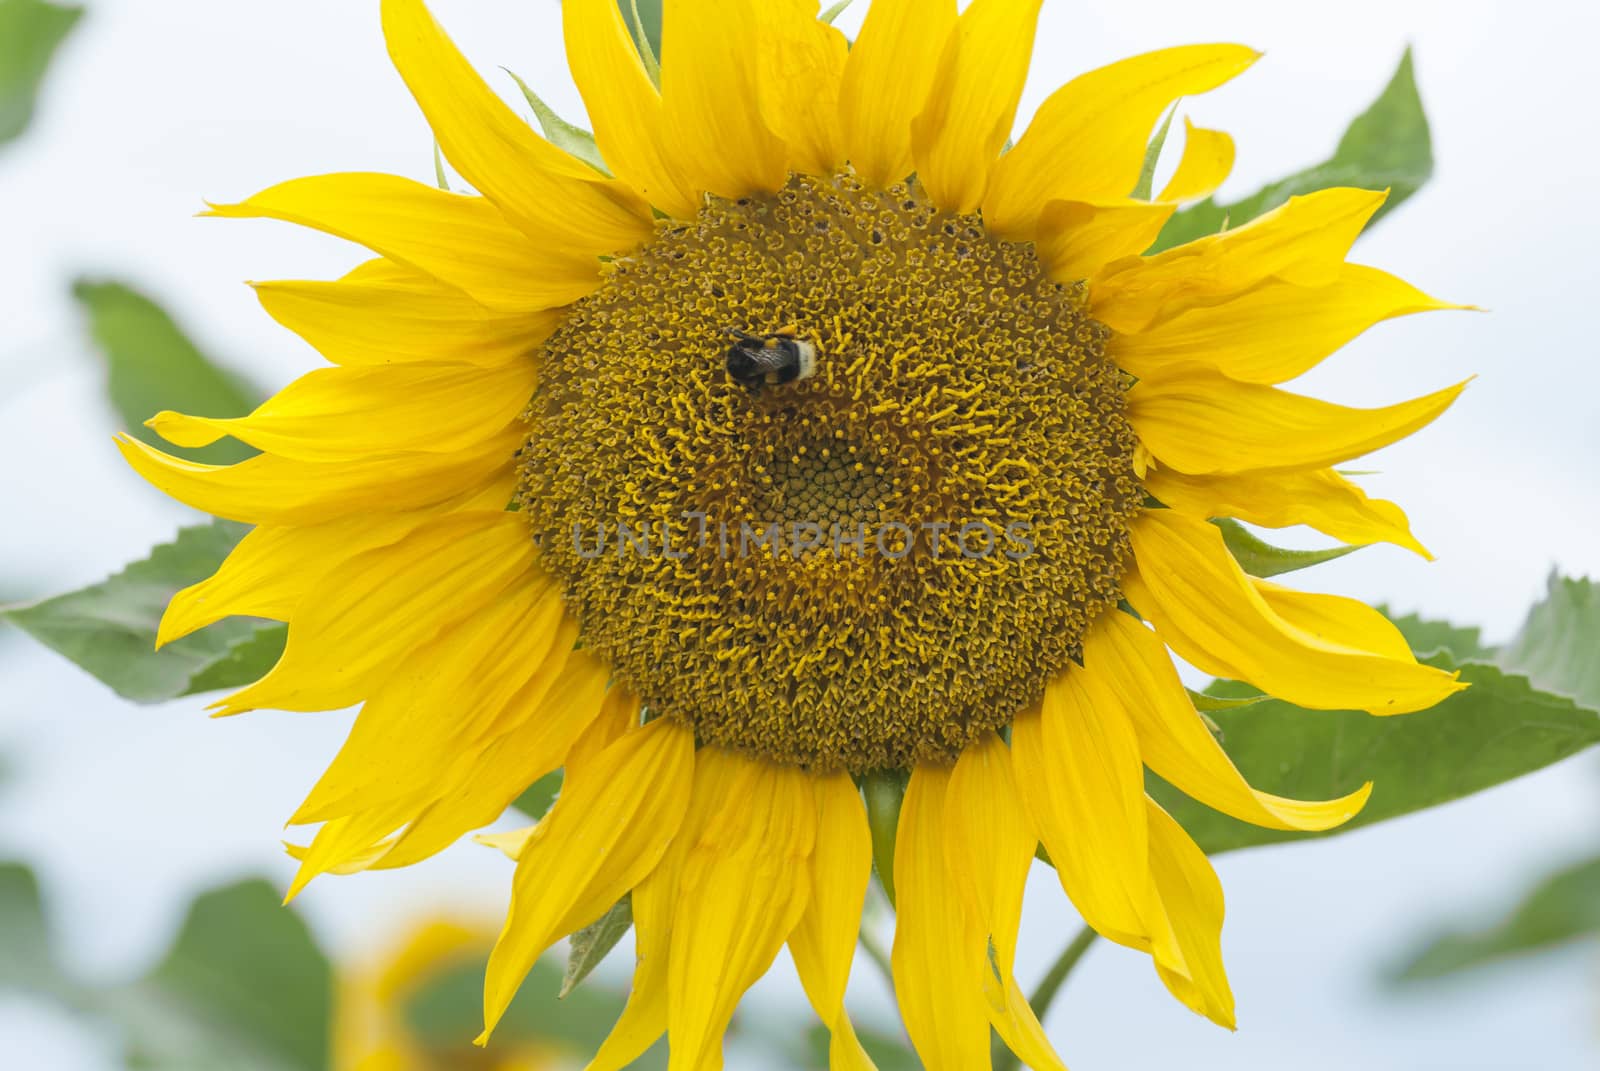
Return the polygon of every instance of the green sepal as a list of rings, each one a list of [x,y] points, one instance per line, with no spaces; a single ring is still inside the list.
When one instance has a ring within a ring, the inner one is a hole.
[[[557,147],[573,155],[607,177],[612,177],[604,162],[592,133],[563,119],[517,74],[508,68],[501,68],[514,80],[533,111],[547,140]]]
[[[607,911],[601,918],[573,934],[569,939],[569,952],[558,998],[563,1000],[579,986],[605,958],[633,926],[631,894],[627,894]]]
[[[901,806],[909,780],[908,771],[888,770],[871,772],[861,777],[861,787],[865,801],[872,847],[874,871],[891,906],[895,906],[894,869],[895,844]]]
[[[1310,567],[1340,558],[1362,548],[1345,546],[1313,551],[1284,549],[1268,544],[1235,520],[1224,518],[1212,521],[1222,529],[1224,541],[1232,555],[1246,573],[1259,578],[1266,578]]]

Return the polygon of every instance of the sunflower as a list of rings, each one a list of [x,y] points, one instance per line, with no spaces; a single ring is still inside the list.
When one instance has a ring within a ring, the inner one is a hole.
[[[333,1014],[332,1067],[337,1071],[553,1071],[571,1066],[570,1053],[558,1043],[525,1042],[490,1057],[466,1044],[442,1049],[417,1033],[407,1020],[408,1005],[430,984],[480,960],[492,944],[493,930],[451,918],[441,917],[421,920],[372,962],[339,970]]]
[[[853,44],[817,17],[815,0],[666,0],[661,65],[610,0],[565,0],[566,52],[595,130],[593,154],[542,139],[480,79],[418,0],[384,0],[390,54],[472,196],[381,174],[339,174],[289,181],[212,215],[286,220],[355,241],[378,255],[338,281],[259,284],[264,308],[331,360],[238,420],[159,413],[150,426],[185,448],[232,436],[261,452],[227,468],[188,463],[123,437],[122,452],[147,480],[200,510],[256,525],[213,577],[176,595],[162,623],[165,642],[231,614],[288,621],[282,660],[218,711],[361,709],[347,742],[291,821],[317,825],[290,894],[321,873],[409,865],[495,820],[533,780],[563,769],[561,798],[538,825],[498,842],[517,860],[510,908],[487,975],[485,1041],[536,957],[631,894],[639,958],[629,1004],[591,1068],[620,1068],[666,1033],[674,1070],[721,1066],[721,1041],[738,1001],[787,944],[840,1068],[870,1067],[842,1006],[874,855],[862,781],[907,771],[892,850],[877,861],[898,908],[892,972],[909,1037],[930,1069],[988,1067],[990,1027],[1033,1068],[1062,1067],[1012,974],[1024,880],[1041,843],[1067,895],[1095,931],[1146,954],[1177,999],[1224,1026],[1235,1019],[1219,948],[1223,895],[1206,857],[1144,790],[1145,767],[1218,811],[1273,829],[1326,830],[1352,817],[1370,792],[1306,803],[1254,791],[1228,760],[1181,684],[1171,656],[1307,707],[1399,714],[1428,707],[1461,687],[1452,675],[1416,662],[1396,629],[1366,605],[1246,576],[1211,519],[1312,527],[1346,544],[1395,543],[1425,555],[1398,506],[1370,498],[1334,467],[1406,436],[1440,415],[1462,386],[1376,410],[1349,409],[1279,388],[1382,319],[1445,305],[1346,254],[1385,194],[1334,188],[1296,198],[1245,225],[1145,256],[1177,205],[1213,191],[1233,163],[1229,136],[1193,126],[1166,188],[1138,197],[1151,130],[1176,99],[1220,86],[1258,57],[1233,44],[1167,48],[1087,73],[1055,92],[1008,149],[1041,0],[876,0]]]

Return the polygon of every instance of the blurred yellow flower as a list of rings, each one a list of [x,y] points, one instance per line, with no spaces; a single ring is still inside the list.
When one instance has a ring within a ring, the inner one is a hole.
[[[340,174],[290,181],[213,214],[282,219],[352,239],[379,255],[339,281],[260,284],[264,307],[332,360],[240,420],[162,413],[150,425],[181,447],[234,435],[262,453],[229,468],[189,464],[124,437],[123,454],[150,482],[199,509],[257,525],[214,577],[176,596],[162,626],[167,641],[232,613],[288,620],[288,648],[270,674],[219,704],[220,711],[363,708],[348,742],[292,821],[319,824],[292,891],[322,872],[415,863],[495,819],[532,780],[564,767],[566,787],[548,818],[503,845],[518,859],[509,919],[489,965],[485,1017],[491,1030],[537,956],[632,892],[640,957],[631,1002],[592,1068],[620,1068],[666,1032],[674,1070],[721,1067],[721,1040],[739,1000],[787,942],[840,1069],[870,1066],[842,1006],[873,856],[857,776],[909,767],[892,875],[898,910],[893,973],[909,1035],[929,1069],[987,1067],[991,1026],[1032,1067],[1062,1067],[1012,974],[1024,879],[1041,841],[1074,905],[1106,937],[1147,953],[1178,1000],[1229,1027],[1235,1014],[1220,955],[1223,895],[1205,855],[1144,790],[1145,766],[1216,810],[1274,829],[1326,830],[1358,812],[1371,786],[1328,803],[1282,800],[1248,786],[1197,715],[1168,654],[1311,708],[1397,714],[1426,708],[1459,688],[1453,675],[1417,663],[1394,627],[1358,601],[1291,590],[1244,574],[1209,517],[1313,527],[1349,544],[1388,541],[1423,553],[1398,506],[1370,499],[1335,467],[1412,433],[1445,411],[1461,386],[1373,411],[1347,408],[1279,389],[1378,320],[1446,306],[1389,274],[1344,259],[1384,194],[1336,188],[1298,197],[1244,226],[1145,256],[1176,207],[1215,190],[1234,160],[1228,135],[1191,126],[1175,174],[1153,197],[1141,181],[1151,129],[1177,98],[1209,91],[1251,66],[1257,53],[1234,44],[1167,48],[1084,74],[1050,96],[1007,152],[1041,0],[876,0],[853,47],[804,0],[667,0],[659,88],[614,0],[566,0],[566,48],[606,171],[541,138],[480,79],[418,0],[385,0],[389,51],[472,197],[382,174]]]
[[[427,920],[407,933],[403,940],[372,963],[338,972],[333,1025],[333,1071],[557,1071],[574,1066],[570,1052],[564,1057],[559,1045],[539,1046],[524,1040],[491,1053],[466,1043],[443,1049],[431,1046],[415,1032],[406,1018],[407,1003],[421,991],[455,968],[482,960],[493,946],[493,930],[442,918]]]

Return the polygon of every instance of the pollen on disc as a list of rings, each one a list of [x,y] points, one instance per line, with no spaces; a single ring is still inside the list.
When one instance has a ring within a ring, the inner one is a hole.
[[[577,304],[540,353],[541,390],[528,412],[518,491],[546,565],[560,579],[588,646],[600,651],[654,713],[692,723],[700,739],[794,765],[855,771],[953,759],[978,733],[1001,727],[1040,696],[1044,682],[1078,656],[1089,622],[1116,603],[1128,553],[1127,527],[1142,498],[1134,472],[1135,437],[1125,416],[1126,379],[1104,354],[1109,331],[1087,315],[1084,288],[1051,281],[1030,246],[994,239],[976,218],[937,211],[913,185],[877,190],[844,175],[794,178],[775,196],[709,200],[694,222],[664,224],[644,248],[609,263],[600,289]],[[728,377],[730,333],[766,336],[791,329],[815,356],[810,375],[753,389]]]

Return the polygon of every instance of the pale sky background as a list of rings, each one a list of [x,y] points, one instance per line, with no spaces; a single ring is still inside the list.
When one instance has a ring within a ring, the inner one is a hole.
[[[1443,314],[1382,326],[1304,382],[1344,403],[1381,404],[1479,374],[1461,402],[1431,429],[1377,457],[1373,489],[1404,504],[1437,563],[1379,547],[1317,570],[1316,585],[1511,635],[1550,568],[1600,575],[1594,464],[1600,457],[1593,200],[1600,169],[1593,129],[1595,5],[1561,2],[1152,0],[1141,3],[1050,0],[1019,125],[1059,81],[1123,55],[1192,41],[1240,40],[1267,52],[1251,73],[1188,106],[1197,121],[1235,133],[1240,161],[1224,193],[1237,195],[1326,155],[1346,121],[1380,89],[1409,41],[1433,127],[1438,170],[1431,185],[1359,244],[1355,258],[1391,269],[1438,295],[1487,307],[1489,314]],[[194,220],[202,198],[233,201],[283,178],[335,170],[379,170],[430,178],[432,139],[384,53],[374,1],[282,0],[267,6],[180,0],[88,0],[91,10],[50,80],[34,130],[0,157],[0,504],[0,576],[42,595],[98,580],[195,517],[134,480],[109,444],[112,420],[67,287],[79,272],[129,279],[160,298],[209,352],[269,387],[315,365],[313,353],[261,313],[243,279],[335,276],[361,256],[353,248],[283,225]],[[1600,950],[1592,944],[1406,996],[1383,992],[1376,973],[1440,915],[1473,919],[1504,905],[1531,875],[1600,848],[1600,755],[1589,755],[1464,802],[1327,843],[1229,856],[1219,862],[1230,909],[1224,939],[1241,1029],[1229,1035],[1168,999],[1143,956],[1106,944],[1091,952],[1046,1024],[1074,1071],[1156,1068],[1444,1071],[1589,1068],[1600,1064]],[[0,802],[0,855],[35,865],[67,960],[91,978],[137,974],[166,946],[183,904],[198,889],[253,872],[286,882],[280,826],[336,749],[349,715],[264,713],[212,723],[197,699],[149,709],[128,705],[63,660],[14,637],[0,643],[0,750],[18,769]],[[414,870],[323,880],[299,901],[324,940],[336,950],[366,950],[414,913],[444,903],[501,911],[510,864],[469,842]],[[513,67],[570,118],[582,108],[562,63],[556,0],[435,0],[436,11],[482,70]],[[0,1000],[0,1067],[98,1071],[118,1066],[110,1043],[40,1004]],[[1079,924],[1046,870],[1031,888],[1019,970],[1028,987]],[[747,1004],[746,1022],[804,1007],[783,960]],[[888,1021],[880,982],[860,963],[851,999],[863,1018]],[[735,1052],[733,1071],[760,1070],[759,1060]]]

